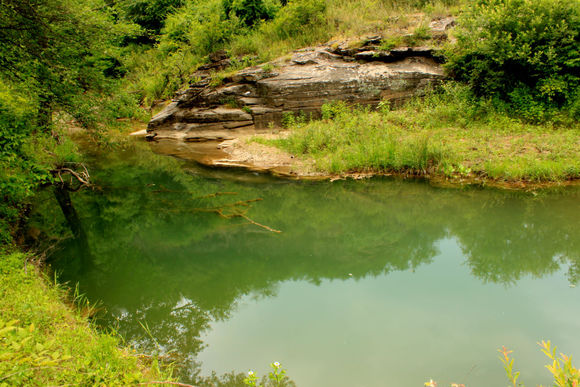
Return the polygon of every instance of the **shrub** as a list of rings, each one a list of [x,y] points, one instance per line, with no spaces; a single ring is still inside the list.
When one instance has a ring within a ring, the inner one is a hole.
[[[476,0],[459,19],[456,34],[458,42],[447,50],[448,61],[447,68],[454,77],[469,84],[477,95],[497,97],[510,104],[513,109],[528,119],[542,120],[559,108],[571,109],[575,102],[580,82],[580,7],[578,0]]]
[[[223,5],[226,16],[227,17],[234,13],[244,25],[248,27],[251,27],[260,22],[273,19],[278,8],[276,3],[270,2],[265,2],[262,0],[223,0]]]
[[[279,39],[286,39],[306,32],[305,30],[318,26],[325,25],[325,19],[326,3],[322,0],[295,0],[289,2],[285,7],[281,9],[274,21],[268,25],[265,25],[264,28],[266,35],[274,35]]]
[[[206,2],[192,2],[188,3],[166,19],[164,28],[159,47],[162,52],[169,53],[177,51],[181,49],[188,50],[200,56],[206,55],[223,47],[240,29],[239,20],[235,18],[226,19],[224,10],[221,2],[213,0]]]

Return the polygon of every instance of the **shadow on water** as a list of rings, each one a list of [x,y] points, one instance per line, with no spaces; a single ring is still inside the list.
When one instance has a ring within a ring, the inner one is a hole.
[[[44,193],[33,217],[33,225],[44,230],[50,240],[64,240],[51,257],[53,267],[65,281],[78,282],[90,300],[99,300],[108,308],[102,324],[115,326],[122,336],[141,351],[173,352],[181,364],[182,379],[200,383],[200,366],[195,357],[205,347],[201,337],[214,321],[226,321],[242,296],[268,297],[277,293],[280,284],[290,281],[305,281],[317,285],[326,280],[365,279],[418,268],[432,263],[438,253],[438,241],[455,237],[465,257],[465,264],[479,281],[513,286],[524,276],[539,278],[567,267],[569,284],[578,284],[580,272],[580,235],[577,231],[580,191],[572,188],[532,193],[520,193],[469,188],[463,189],[434,188],[425,183],[386,179],[333,182],[287,182],[261,176],[237,174],[231,180],[221,171],[218,179],[209,171],[143,150],[96,155],[92,167],[93,180],[99,189],[74,193],[55,192],[60,208],[48,192]],[[142,322],[150,328],[150,336],[143,331]],[[280,234],[269,231],[266,227],[281,230]]]

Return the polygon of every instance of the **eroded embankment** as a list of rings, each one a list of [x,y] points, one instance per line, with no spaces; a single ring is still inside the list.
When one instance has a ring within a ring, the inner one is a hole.
[[[419,178],[428,179],[432,185],[456,187],[466,185],[487,186],[505,189],[516,189],[531,190],[559,186],[576,185],[580,183],[578,179],[547,180],[509,179],[502,177],[494,178],[481,173],[471,171],[467,172],[456,171],[449,173],[441,169],[392,171],[384,170],[363,170],[332,173],[317,168],[316,161],[312,158],[294,155],[267,143],[288,137],[290,131],[262,131],[258,134],[242,135],[232,140],[214,141],[209,141],[201,143],[189,143],[167,139],[163,139],[149,143],[154,152],[196,162],[206,167],[236,169],[269,174],[283,178],[302,180],[320,180],[363,179],[378,176],[396,176],[404,178]]]

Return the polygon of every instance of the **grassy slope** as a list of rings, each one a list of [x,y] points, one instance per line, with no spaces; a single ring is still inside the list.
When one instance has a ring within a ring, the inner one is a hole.
[[[490,103],[472,100],[465,88],[448,84],[444,93],[430,95],[394,110],[373,111],[359,108],[351,109],[343,105],[336,105],[328,109],[333,118],[305,123],[293,123],[289,138],[268,142],[302,157],[314,159],[319,170],[332,173],[371,172],[392,172],[440,177],[461,177],[508,181],[555,182],[580,178],[580,124],[576,122],[557,127],[525,123],[493,108]]]
[[[79,311],[67,305],[65,292],[61,287],[50,284],[34,265],[26,262],[29,257],[22,253],[0,253],[0,385],[126,385],[135,384],[163,376],[153,367],[146,368],[139,364],[136,358],[118,348],[119,339],[111,335],[96,332]]]

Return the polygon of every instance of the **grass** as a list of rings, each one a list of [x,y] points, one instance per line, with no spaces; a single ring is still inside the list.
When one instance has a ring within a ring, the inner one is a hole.
[[[481,178],[489,180],[543,182],[555,182],[580,178],[580,123],[563,118],[557,123],[531,124],[511,117],[488,101],[473,99],[465,87],[450,83],[439,93],[432,92],[423,99],[417,99],[396,110],[390,110],[388,103],[383,103],[377,111],[366,107],[348,107],[344,102],[323,107],[323,120],[307,122],[295,122],[290,124],[290,134],[286,139],[270,140],[269,143],[301,157],[314,159],[317,170],[335,174],[359,172],[399,173],[428,176]]]
[[[119,349],[119,338],[111,334],[97,332],[87,322],[86,313],[92,313],[85,302],[83,307],[70,307],[66,291],[60,286],[49,283],[48,279],[29,260],[30,256],[19,252],[0,252],[0,385],[129,385],[133,385],[167,377],[157,368],[155,363],[144,366],[126,350]],[[82,298],[76,295],[77,301]]]

